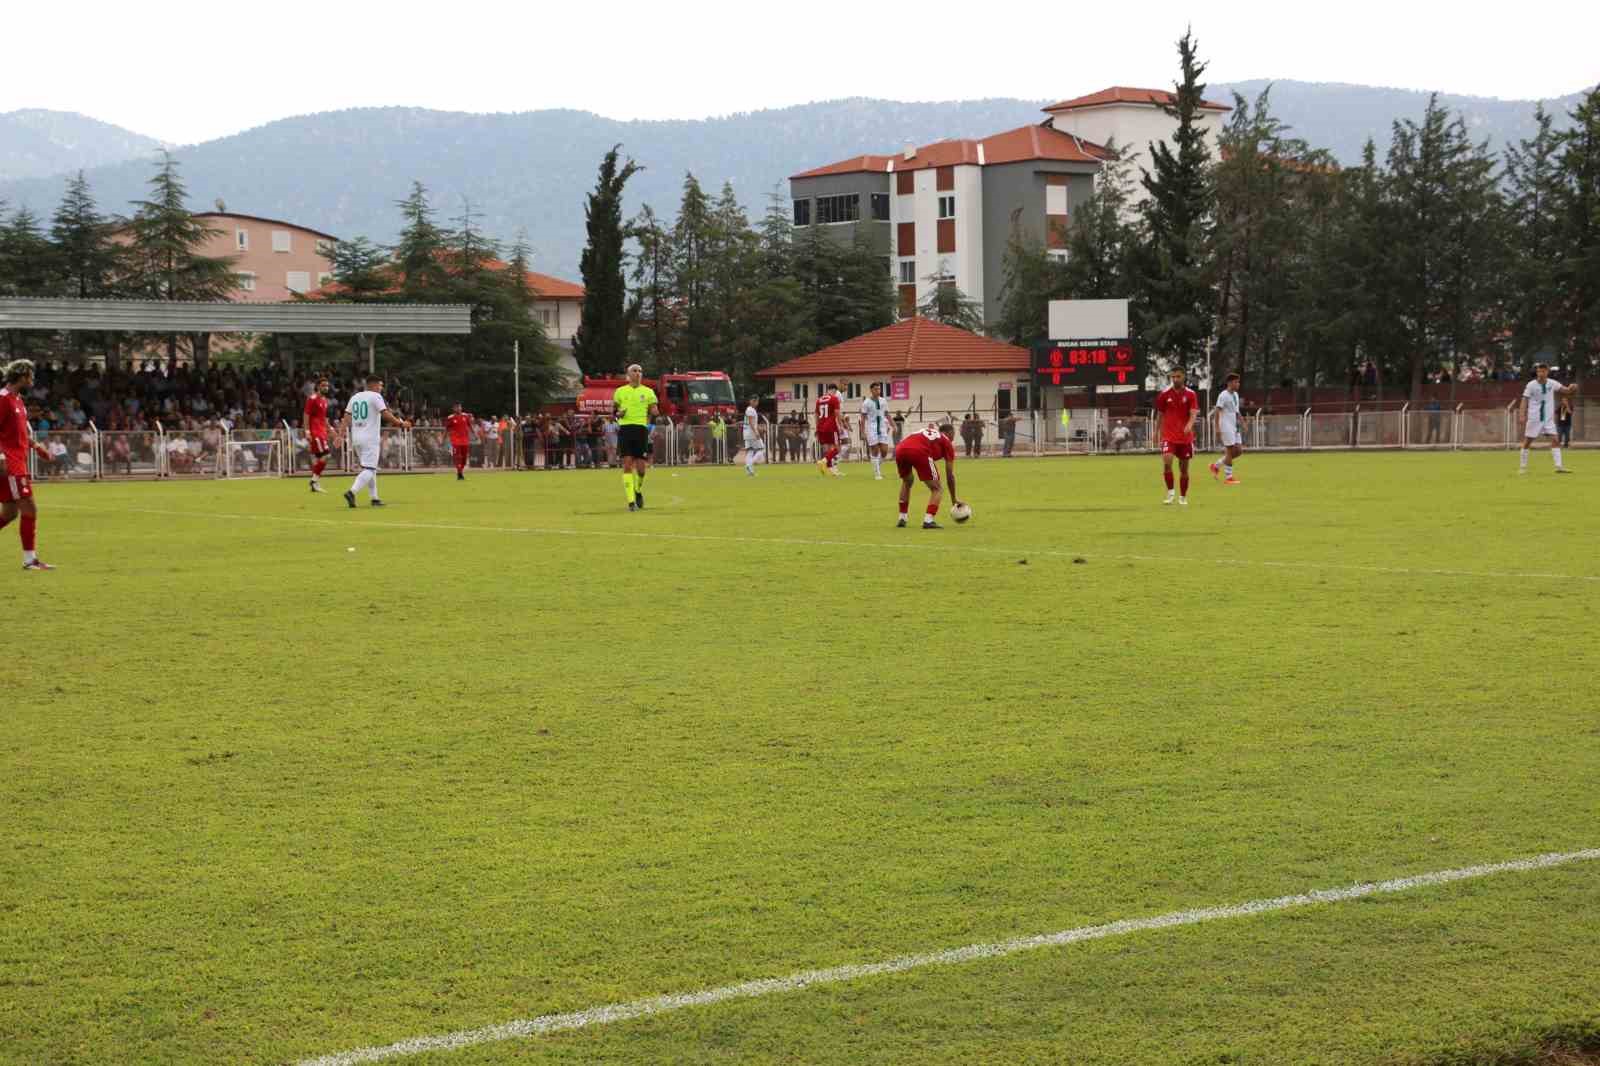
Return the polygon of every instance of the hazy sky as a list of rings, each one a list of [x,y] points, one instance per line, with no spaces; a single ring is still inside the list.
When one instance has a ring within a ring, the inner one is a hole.
[[[0,64],[0,112],[26,107],[76,111],[165,140],[191,144],[293,115],[356,106],[403,105],[466,111],[520,111],[568,106],[616,118],[696,118],[856,95],[911,100],[1071,97],[1112,85],[1166,86],[1175,76],[1175,41],[1191,21],[1213,82],[1266,78],[1348,82],[1520,99],[1565,95],[1600,81],[1600,3],[1539,4],[1538,18],[1515,6],[1352,1],[1337,5],[1142,2],[1082,5],[983,0],[975,3],[786,5],[759,3],[634,2],[529,4],[363,2],[243,4],[191,2],[66,4],[21,0],[6,11],[7,54]]]

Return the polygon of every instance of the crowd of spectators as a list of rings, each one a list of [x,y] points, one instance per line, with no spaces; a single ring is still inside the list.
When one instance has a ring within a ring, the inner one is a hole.
[[[312,382],[292,377],[275,363],[244,369],[231,365],[202,370],[184,364],[169,372],[160,361],[151,360],[115,370],[95,365],[40,362],[27,400],[35,429],[41,433],[85,428],[91,421],[100,431],[154,431],[159,423],[166,430],[202,430],[209,424],[228,429],[275,428],[284,420],[297,424]]]

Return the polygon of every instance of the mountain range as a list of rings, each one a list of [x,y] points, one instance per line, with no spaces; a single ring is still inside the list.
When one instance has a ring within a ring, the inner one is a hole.
[[[620,121],[574,110],[473,114],[398,107],[353,109],[283,119],[238,134],[174,150],[196,211],[220,201],[236,212],[289,220],[346,238],[363,235],[381,243],[393,240],[401,222],[394,205],[417,179],[426,184],[442,221],[460,218],[467,203],[480,229],[506,242],[526,231],[538,270],[574,279],[584,240],[584,204],[601,157],[613,144],[645,167],[625,188],[628,214],[649,203],[664,218],[674,218],[685,174],[692,171],[712,196],[728,181],[754,217],[774,191],[787,198],[786,177],[801,170],[866,152],[884,152],[952,137],[979,137],[1041,120],[1044,102],[1013,99],[916,103],[854,98],[698,120]],[[17,110],[0,116],[0,201],[27,206],[48,218],[71,172],[84,168],[103,211],[129,213],[128,202],[143,196],[160,142],[73,113]],[[1421,118],[1429,95],[1418,91],[1290,81],[1250,81],[1209,85],[1208,98],[1231,103],[1235,91],[1250,100],[1270,84],[1273,112],[1313,146],[1329,149],[1342,163],[1356,163],[1369,136],[1384,153],[1394,120]],[[1473,134],[1497,149],[1532,134],[1534,102],[1440,95],[1442,103],[1463,116]],[[1545,102],[1560,123],[1582,94]]]

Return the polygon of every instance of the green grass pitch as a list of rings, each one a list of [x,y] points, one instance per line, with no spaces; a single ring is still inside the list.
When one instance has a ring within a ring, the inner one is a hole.
[[[10,573],[0,772],[0,1063],[270,1063],[798,971],[1600,845],[1599,464],[1578,453],[1561,479],[1540,452],[1528,477],[1503,453],[1246,456],[1238,489],[1196,477],[1188,509],[1162,506],[1159,461],[1149,457],[961,462],[956,474],[976,519],[938,532],[893,529],[895,486],[856,464],[837,482],[806,468],[653,470],[644,513],[626,514],[618,473],[384,476],[385,511],[309,494],[304,481],[40,486],[40,549],[56,573]],[[1377,1063],[1514,1061],[1550,1031],[1600,1037],[1600,862],[1096,941],[402,1060],[417,1063]]]

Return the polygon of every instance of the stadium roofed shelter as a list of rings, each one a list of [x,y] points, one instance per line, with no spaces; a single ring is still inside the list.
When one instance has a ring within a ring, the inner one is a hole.
[[[356,334],[365,337],[369,371],[375,367],[376,337],[380,334],[466,334],[472,332],[470,306],[462,304],[373,304],[317,302],[197,302],[144,300],[0,297],[0,330],[83,331],[119,331],[153,333],[248,333]]]

